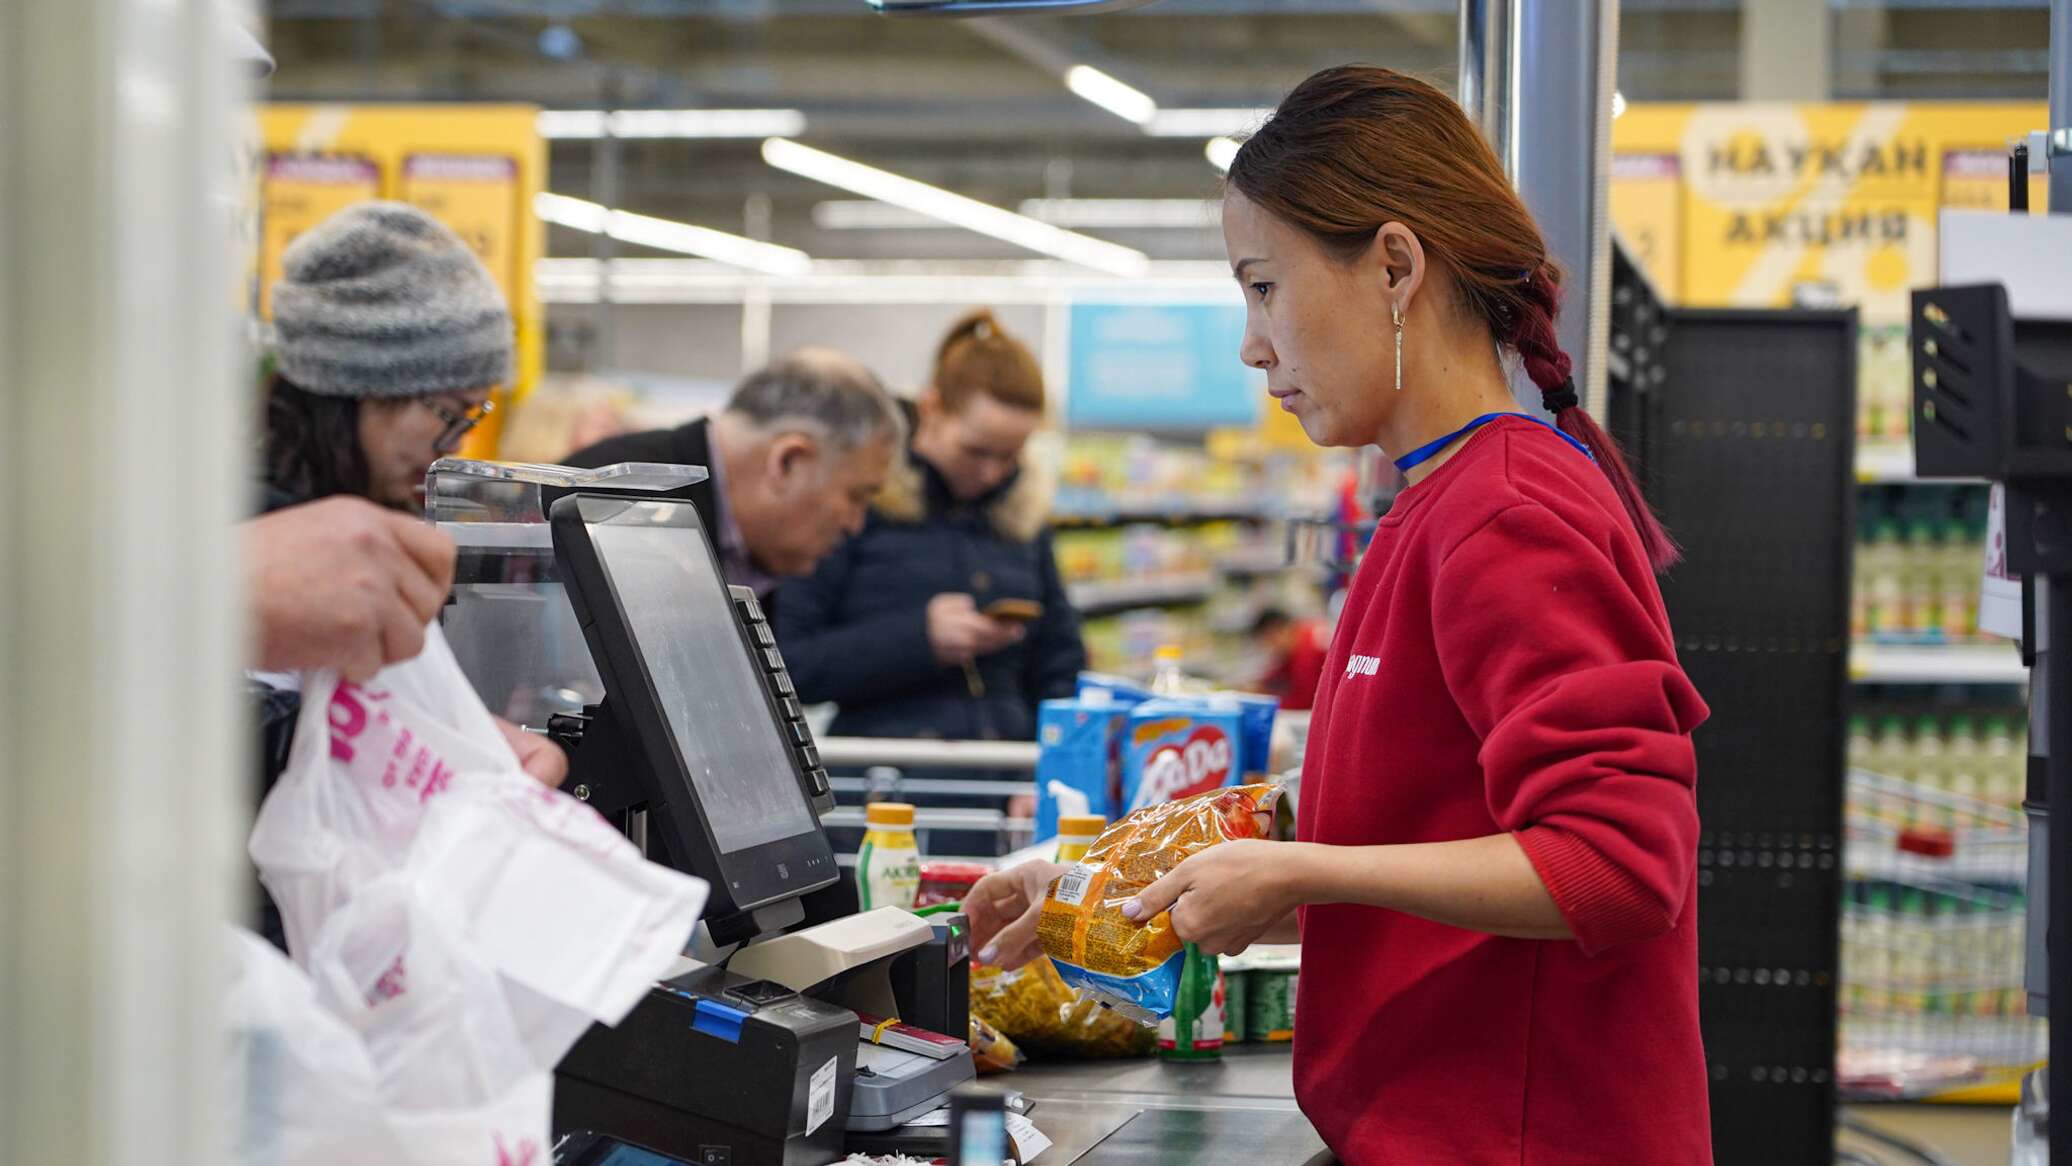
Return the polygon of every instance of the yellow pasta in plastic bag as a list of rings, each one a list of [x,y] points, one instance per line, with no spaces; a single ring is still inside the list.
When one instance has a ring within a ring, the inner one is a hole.
[[[1091,1058],[1122,1057],[1149,1054],[1156,1032],[1082,997],[1060,979],[1049,958],[1039,958],[1021,969],[1011,970],[974,964],[971,973],[971,1008],[973,1017],[991,1024],[1027,1052],[1038,1055]]]
[[[1167,912],[1139,925],[1120,914],[1122,905],[1194,854],[1223,841],[1266,837],[1279,792],[1277,786],[1262,784],[1221,789],[1138,811],[1107,829],[1084,857],[1053,884],[1040,912],[1038,935],[1063,982],[1146,1025],[1170,1014],[1180,978],[1184,949]]]

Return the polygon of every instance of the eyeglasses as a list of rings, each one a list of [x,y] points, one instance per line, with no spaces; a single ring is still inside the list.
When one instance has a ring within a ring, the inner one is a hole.
[[[456,413],[431,399],[419,398],[419,402],[441,419],[446,425],[434,443],[435,450],[444,453],[457,449],[461,440],[487,416],[495,410],[494,402],[486,400],[474,411],[463,413]]]

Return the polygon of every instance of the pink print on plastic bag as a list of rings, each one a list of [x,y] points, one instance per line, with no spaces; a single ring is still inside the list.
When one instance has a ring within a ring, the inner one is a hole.
[[[359,758],[382,759],[383,768],[378,781],[384,789],[394,789],[399,785],[415,793],[420,804],[449,788],[455,771],[407,728],[396,725],[384,706],[391,694],[342,681],[335,688],[327,712],[332,758],[358,770],[361,778],[371,777]]]
[[[494,1140],[497,1157],[497,1166],[534,1166],[539,1150],[538,1144],[532,1139],[528,1138],[518,1141],[514,1147],[506,1148],[501,1134],[496,1134]]]

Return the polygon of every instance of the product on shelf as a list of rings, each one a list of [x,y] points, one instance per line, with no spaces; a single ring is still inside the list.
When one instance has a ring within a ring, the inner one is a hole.
[[[1914,713],[1911,729],[1900,711],[1853,715],[1847,730],[1847,758],[1849,766],[1881,777],[1870,803],[1849,806],[1851,816],[1898,830],[1926,826],[1955,830],[2016,830],[2026,789],[2026,749],[2017,726],[2023,717],[2020,710],[1967,709],[1954,712]]]
[[[1917,487],[1866,497],[1852,585],[1851,632],[1856,639],[1889,644],[1934,646],[1978,641],[1979,594],[1983,563],[1984,528],[1976,491],[1961,487]]]

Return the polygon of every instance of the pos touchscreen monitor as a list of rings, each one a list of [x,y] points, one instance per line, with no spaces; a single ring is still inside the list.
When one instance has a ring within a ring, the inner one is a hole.
[[[747,648],[721,569],[691,502],[575,494],[556,500],[550,510],[552,536],[574,607],[606,690],[605,700],[577,752],[571,783],[583,774],[593,743],[612,770],[606,780],[624,791],[613,801],[645,815],[649,856],[711,883],[707,918],[735,915],[826,887],[839,877],[832,849],[805,793],[796,753],[784,736],[778,708]]]

